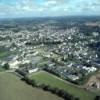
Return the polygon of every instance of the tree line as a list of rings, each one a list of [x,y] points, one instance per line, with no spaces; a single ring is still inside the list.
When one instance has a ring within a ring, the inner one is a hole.
[[[57,96],[61,97],[65,100],[79,100],[79,98],[75,97],[72,95],[66,92],[65,90],[54,87],[50,86],[51,85],[41,84],[37,83],[35,80],[31,79],[30,80],[27,76],[22,79],[22,80],[26,82],[28,84],[34,86],[32,87],[36,87],[44,90],[44,91],[48,91],[52,93],[57,95]]]

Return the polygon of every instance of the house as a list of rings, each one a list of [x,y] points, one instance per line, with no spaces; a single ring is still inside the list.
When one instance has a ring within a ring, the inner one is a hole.
[[[19,67],[20,61],[16,60],[13,60],[9,62],[10,69],[18,69]]]
[[[34,68],[36,69],[28,69],[28,73],[30,74],[34,72],[36,72],[40,69],[38,68]]]
[[[89,67],[83,66],[83,69],[87,71],[89,72],[87,73],[93,72],[97,70],[97,68],[92,66],[93,67]]]
[[[74,81],[79,79],[79,76],[73,75],[68,75],[68,78]]]

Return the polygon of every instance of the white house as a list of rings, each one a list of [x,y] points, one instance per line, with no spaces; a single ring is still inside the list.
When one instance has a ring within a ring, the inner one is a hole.
[[[28,73],[32,74],[30,73],[36,72],[40,69],[38,68],[34,68],[36,69],[30,69],[29,68]]]
[[[16,60],[13,60],[9,62],[10,69],[18,69],[19,67],[20,61]]]

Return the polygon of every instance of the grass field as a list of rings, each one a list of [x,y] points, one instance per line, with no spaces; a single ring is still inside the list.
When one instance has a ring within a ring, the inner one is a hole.
[[[43,92],[45,91],[35,88],[34,88],[28,85],[24,82],[19,79],[20,78],[15,75],[11,73],[1,72],[0,73],[0,100],[62,100],[61,98],[57,97],[58,96],[52,94],[48,92]]]
[[[0,72],[5,71],[0,65]]]
[[[96,95],[96,94],[90,92],[84,89],[78,87],[74,85],[64,81],[49,73],[48,72],[40,71],[41,72],[34,73],[29,75],[30,80],[31,79],[33,79],[39,84],[44,84],[42,83],[49,85],[53,87],[57,87],[58,88],[63,89],[68,92],[68,93],[80,98],[82,100],[94,100],[94,99]]]
[[[0,52],[0,58],[5,56],[9,53],[6,52]]]

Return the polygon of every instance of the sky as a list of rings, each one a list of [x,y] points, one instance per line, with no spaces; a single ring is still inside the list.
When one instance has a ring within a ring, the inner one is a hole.
[[[0,0],[0,18],[8,18],[25,17],[41,17],[52,16],[50,17],[59,16],[81,16],[79,15],[86,16],[96,16],[94,15],[99,16],[100,14],[100,0]]]

